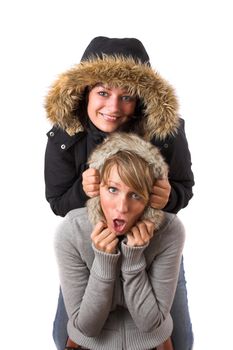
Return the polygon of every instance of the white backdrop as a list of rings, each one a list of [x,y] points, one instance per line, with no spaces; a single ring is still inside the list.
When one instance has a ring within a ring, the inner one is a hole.
[[[0,349],[10,348],[41,350],[55,350],[51,335],[59,287],[57,269],[53,251],[53,240],[55,228],[61,219],[53,214],[44,198],[43,166],[46,134],[50,127],[43,108],[44,98],[50,85],[57,75],[79,61],[83,51],[92,38],[99,35],[114,37],[137,37],[143,42],[151,58],[151,63],[176,89],[181,106],[180,111],[186,122],[186,131],[192,156],[196,185],[194,189],[195,195],[190,205],[179,214],[186,226],[187,236],[184,254],[190,309],[195,337],[195,350],[233,349],[232,339],[232,248],[230,238],[232,234],[231,214],[232,208],[232,87],[233,71],[232,36],[233,30],[231,1],[198,0],[194,1],[155,1],[119,0],[115,1],[33,0],[9,1],[0,4],[0,92],[1,130],[0,134],[1,148],[1,179],[0,288]]]

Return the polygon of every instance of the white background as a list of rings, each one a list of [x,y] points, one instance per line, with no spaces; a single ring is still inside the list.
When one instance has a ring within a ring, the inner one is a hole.
[[[195,337],[195,350],[232,349],[232,294],[232,248],[230,238],[232,234],[232,131],[232,100],[233,68],[232,39],[233,27],[231,1],[187,1],[155,1],[136,1],[126,0],[106,1],[42,0],[38,1],[28,0],[14,1],[8,0],[0,4],[0,114],[1,174],[0,293],[0,348],[44,350],[55,350],[51,335],[59,287],[57,268],[53,251],[54,231],[61,219],[52,213],[44,197],[43,167],[46,133],[50,127],[43,108],[44,98],[50,85],[60,73],[78,63],[85,48],[93,37],[100,35],[112,37],[137,37],[143,42],[150,56],[152,65],[175,87],[180,103],[180,112],[186,123],[186,131],[191,151],[196,182],[193,198],[188,207],[179,214],[186,226],[187,236],[184,254],[190,309]]]

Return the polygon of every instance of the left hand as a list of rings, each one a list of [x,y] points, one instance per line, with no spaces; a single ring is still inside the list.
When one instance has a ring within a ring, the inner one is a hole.
[[[159,179],[161,180],[157,180],[153,187],[151,196],[150,197],[150,205],[155,209],[163,209],[166,205],[168,202],[171,190],[171,186],[168,180],[169,179]]]
[[[155,227],[154,223],[150,221],[145,219],[146,220],[139,221],[134,225],[126,235],[127,239],[127,245],[132,247],[141,246],[142,246],[148,243],[153,236]]]

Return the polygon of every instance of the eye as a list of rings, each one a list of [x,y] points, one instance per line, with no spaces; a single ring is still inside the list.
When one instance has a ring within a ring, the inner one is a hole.
[[[133,96],[128,95],[124,95],[123,97],[122,95],[122,100],[126,102],[131,102],[135,100],[135,97]]]
[[[137,200],[141,200],[141,196],[136,193],[131,193],[131,198]]]
[[[110,186],[112,187],[108,187],[108,191],[111,193],[116,193],[117,192],[117,188]]]
[[[98,94],[103,97],[107,97],[108,95],[109,94],[105,91],[98,91]]]

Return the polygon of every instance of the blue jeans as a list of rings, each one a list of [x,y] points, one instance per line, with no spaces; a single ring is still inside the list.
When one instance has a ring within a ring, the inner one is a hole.
[[[171,336],[173,344],[175,350],[191,350],[193,346],[193,342],[194,340],[191,321],[188,306],[188,302],[186,284],[184,268],[183,262],[183,258],[182,258],[177,286],[176,291],[171,310],[171,314],[173,321],[173,331]]]
[[[182,258],[180,269],[179,277],[176,291],[171,311],[172,316],[174,325],[172,336],[172,340],[175,350],[191,350],[193,345],[193,337],[192,326],[189,313],[187,295],[186,283],[183,262]],[[60,289],[58,305],[53,327],[53,338],[55,343],[58,350],[64,350],[68,338],[67,329],[68,317],[66,312],[63,297]]]

